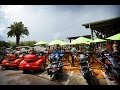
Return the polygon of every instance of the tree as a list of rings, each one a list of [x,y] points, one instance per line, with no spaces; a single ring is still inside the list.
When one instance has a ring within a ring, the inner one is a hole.
[[[35,46],[33,45],[38,42],[35,41],[21,41],[20,45],[23,46]]]
[[[13,22],[12,26],[11,24],[10,27],[7,28],[10,28],[10,31],[7,33],[8,37],[16,37],[16,45],[18,46],[20,41],[20,37],[23,37],[23,35],[27,35],[28,37],[29,33],[29,32],[26,26],[25,28],[24,25],[22,22]]]

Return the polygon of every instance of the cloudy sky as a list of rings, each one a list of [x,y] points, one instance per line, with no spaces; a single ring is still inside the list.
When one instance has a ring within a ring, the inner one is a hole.
[[[38,41],[42,40],[47,41],[51,41],[55,39],[59,39],[67,41],[66,37],[77,36],[89,35],[90,34],[90,30],[82,26],[82,24],[83,24],[100,20],[102,20],[117,17],[119,17],[120,15],[120,5],[1,5],[0,8],[0,40],[11,41],[15,41],[15,38],[7,38],[7,32],[10,30],[6,28],[11,24],[16,21],[22,21],[27,28],[28,26],[28,28],[30,35],[20,39],[22,40],[20,41],[25,41],[34,40]]]

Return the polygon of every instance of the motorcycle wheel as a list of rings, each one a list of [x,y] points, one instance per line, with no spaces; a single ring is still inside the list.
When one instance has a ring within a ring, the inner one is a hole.
[[[105,73],[110,80],[114,80],[113,76],[110,70],[109,69],[109,68],[106,64],[105,67]]]
[[[62,73],[63,72],[62,67],[61,67],[59,72]]]
[[[116,77],[115,79],[118,84],[119,86],[120,84],[120,77]]]
[[[89,74],[85,74],[84,77],[89,85],[93,85],[92,76],[92,74],[90,72]]]
[[[52,75],[51,80],[52,81],[58,80],[59,76],[59,73],[54,73],[56,74]]]

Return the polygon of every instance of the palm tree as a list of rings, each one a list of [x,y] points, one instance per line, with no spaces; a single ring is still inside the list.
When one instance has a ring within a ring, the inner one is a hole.
[[[8,37],[16,37],[16,45],[18,46],[20,41],[20,37],[23,37],[23,35],[27,35],[28,37],[29,33],[29,32],[26,26],[25,28],[24,25],[22,22],[13,22],[12,26],[11,24],[10,27],[7,28],[10,28],[10,31],[7,33]]]

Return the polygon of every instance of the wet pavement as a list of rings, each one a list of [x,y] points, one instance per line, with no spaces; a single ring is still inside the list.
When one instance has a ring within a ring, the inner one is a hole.
[[[88,84],[84,78],[81,74],[74,74],[74,71],[68,71],[70,72],[65,73],[67,72],[63,72],[61,76],[60,75],[59,79],[55,80],[54,81],[60,84],[61,85],[88,85]],[[52,77],[48,76],[46,70],[44,73],[38,75],[38,76],[49,80],[53,80],[52,79],[53,78],[55,77],[50,78]]]
[[[72,72],[63,72],[63,73],[60,78],[61,79],[59,79],[52,81],[51,80],[50,76],[48,76],[46,71],[34,73],[35,74],[27,73],[29,74],[24,74],[22,70],[13,70],[9,69],[11,70],[0,70],[0,85],[88,85],[86,81],[82,76],[83,75],[77,75]]]
[[[74,67],[70,66],[70,63],[64,63],[64,69],[62,74],[59,78],[59,79],[51,81],[53,77],[48,76],[46,71],[39,72],[33,73],[24,74],[22,70],[0,70],[0,85],[89,85],[80,72],[80,70],[79,65],[78,65]],[[96,62],[94,62],[93,64],[92,62],[91,68],[91,72],[92,70],[93,77],[89,78],[93,81],[93,85],[117,85],[114,81],[110,81],[107,77],[106,75],[105,77],[104,71],[101,70],[101,65]],[[1,69],[1,65],[0,67]]]
[[[35,75],[29,74],[23,74],[21,70],[16,71],[18,70],[14,71],[16,70],[3,70],[5,71],[0,71],[0,85],[59,85],[59,83],[53,82],[43,78],[39,77]]]

